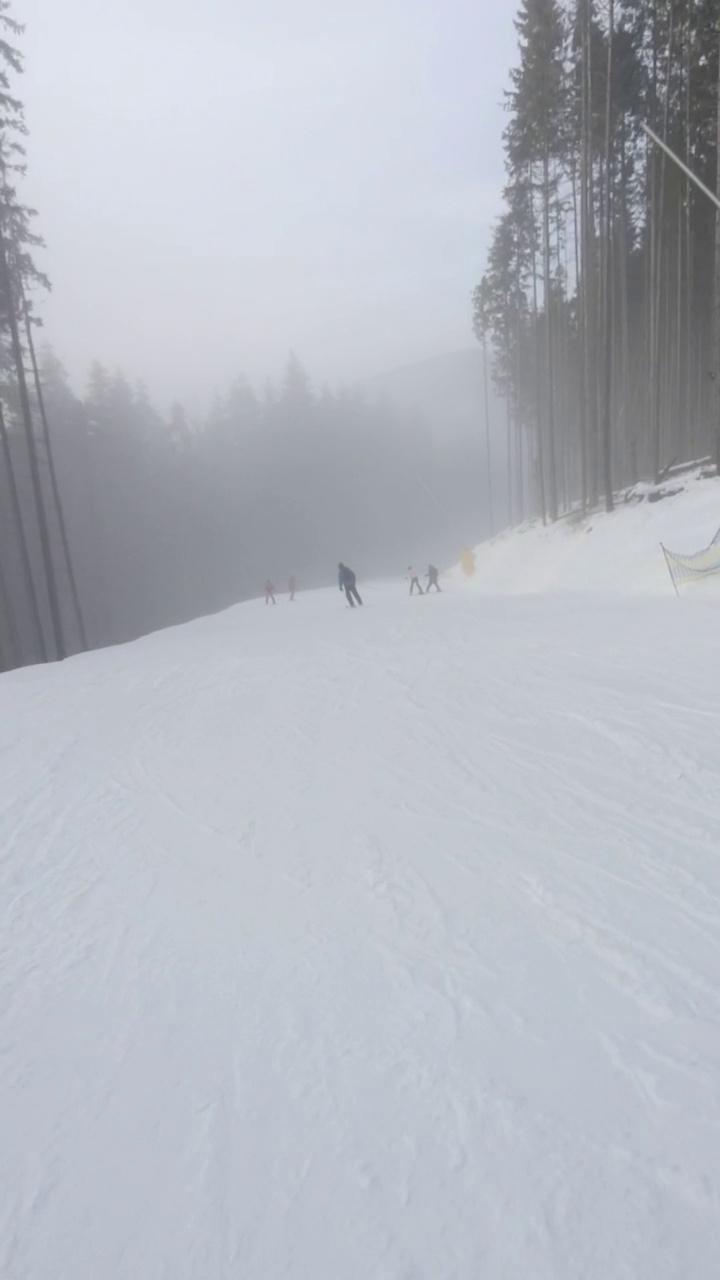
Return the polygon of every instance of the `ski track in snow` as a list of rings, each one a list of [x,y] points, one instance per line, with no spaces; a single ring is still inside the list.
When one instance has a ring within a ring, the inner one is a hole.
[[[372,609],[350,613],[331,592],[304,595],[288,613],[253,605],[51,668],[15,672],[0,682],[2,932],[0,936],[0,1274],[4,1280],[554,1280],[708,1280],[717,1275],[720,1234],[720,760],[717,751],[717,612],[712,602],[570,596],[488,598],[452,584],[442,597],[407,600],[395,587],[368,591]]]

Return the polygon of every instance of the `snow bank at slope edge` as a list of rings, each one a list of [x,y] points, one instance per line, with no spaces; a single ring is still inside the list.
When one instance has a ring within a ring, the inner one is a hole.
[[[673,550],[688,553],[707,547],[720,525],[720,478],[700,479],[696,472],[677,482],[682,491],[661,501],[622,504],[612,513],[596,512],[584,519],[566,518],[544,528],[538,521],[502,533],[476,547],[477,569],[472,588],[495,594],[525,594],[552,591],[581,591],[665,595],[673,593],[660,543]],[[685,589],[720,594],[720,577]]]

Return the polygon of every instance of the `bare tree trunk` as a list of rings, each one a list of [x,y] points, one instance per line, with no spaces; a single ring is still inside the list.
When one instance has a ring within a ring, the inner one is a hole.
[[[581,370],[581,379],[579,392],[580,428],[580,486],[582,510],[586,510],[587,500],[587,360],[584,299],[585,289],[581,268],[576,165],[572,165],[573,229],[576,287],[578,299],[578,310],[577,323],[580,348]]]
[[[67,655],[61,616],[59,599],[40,473],[24,364],[15,300],[15,291],[8,261],[6,241],[4,231],[0,225],[0,269],[6,291],[9,326],[28,453],[32,485],[40,538],[41,552],[46,579],[52,627],[57,657],[61,659]]]
[[[582,61],[581,91],[582,119],[580,212],[582,261],[582,349],[583,353],[582,426],[582,509],[586,512],[590,496],[590,461],[588,444],[594,419],[591,408],[592,388],[590,369],[591,352],[590,347],[591,284],[590,231],[591,204],[590,189],[591,154],[590,52],[590,5],[586,0],[581,35]]]
[[[588,401],[590,416],[588,427],[588,496],[591,507],[597,504],[599,492],[598,413],[598,366],[597,357],[599,336],[596,279],[595,195],[594,184],[594,170],[592,150],[592,85],[591,38],[591,20],[592,6],[589,2],[586,6],[586,41],[588,120],[587,201],[585,219],[587,336],[588,364]]]
[[[12,459],[2,405],[0,403],[0,439],[7,475],[11,504],[20,554],[25,586],[29,604],[32,628],[38,648],[36,656],[43,662],[47,662],[48,658],[47,648],[42,624],[35,582]]]
[[[657,300],[656,277],[656,267],[658,243],[657,218],[656,158],[654,152],[650,158],[649,229],[650,246],[648,278],[647,282],[649,307],[648,326],[648,402],[651,469],[655,478],[659,474],[660,464],[659,408],[657,402],[657,376],[656,372],[657,344],[656,338],[657,322],[656,304]]]
[[[654,349],[652,353],[652,381],[654,406],[653,439],[653,467],[655,478],[659,477],[661,466],[662,430],[663,415],[662,380],[663,365],[660,357],[661,333],[660,326],[662,296],[664,215],[665,211],[666,158],[664,150],[660,156],[659,211],[655,220],[654,301]],[[670,5],[670,10],[666,67],[666,76],[662,134],[662,140],[667,143],[669,119],[670,84],[674,38],[674,6]],[[652,204],[655,211],[656,199]]]
[[[614,0],[609,0],[609,10],[605,140],[605,276],[604,299],[605,345],[603,438],[603,471],[607,512],[613,511],[612,458],[612,402],[613,380],[613,286],[612,175],[612,67],[614,24]]]
[[[624,482],[636,483],[638,479],[635,438],[635,415],[630,402],[630,336],[629,313],[629,283],[628,279],[629,261],[627,172],[627,160],[625,146],[625,119],[622,120],[620,134],[621,151],[620,160],[620,196],[621,204],[619,222],[621,265],[619,283],[621,319],[621,336],[620,345],[622,364],[621,387],[621,421],[624,446],[621,475]],[[633,438],[628,440],[628,432],[632,428]]]
[[[517,438],[517,493],[518,515],[521,522],[525,517],[524,492],[524,467],[522,429],[521,396],[522,379],[521,344],[522,324],[520,311],[518,307],[517,312],[515,347],[515,359],[516,363],[515,376],[517,392],[516,430]]]
[[[569,473],[570,463],[569,431],[570,409],[569,352],[569,332],[567,310],[564,295],[557,313],[556,334],[556,369],[558,390],[557,405],[557,417],[558,425],[560,500],[563,510],[568,510],[570,503],[570,477]],[[558,278],[566,281],[569,277],[567,254],[567,242],[563,238],[563,211],[559,198],[555,207],[555,232]],[[563,248],[565,260],[563,265]]]
[[[549,513],[552,521],[557,521],[558,513],[555,433],[555,378],[552,321],[552,288],[551,267],[549,141],[545,139],[543,162],[543,234],[545,319],[547,378],[548,444]]]
[[[686,436],[691,457],[694,447],[693,376],[693,293],[694,287],[692,227],[692,185],[690,179],[686,177],[685,196],[685,239],[686,261],[685,294],[685,404]],[[689,3],[687,16],[686,37],[685,123],[685,160],[688,170],[691,166],[691,79],[692,75],[691,42],[691,8]]]
[[[715,401],[714,408],[714,449],[717,469],[720,474],[720,209],[716,209],[715,220],[715,268],[714,291],[714,374]],[[720,41],[719,39],[718,64],[716,136],[716,194],[720,199]]]
[[[54,458],[45,405],[26,299],[23,297],[24,318],[29,352],[31,360],[47,458],[52,491],[66,564],[80,642],[81,651],[86,651],[88,647],[86,632],[77,586],[54,462]]]
[[[535,381],[535,395],[538,453],[538,470],[539,496],[543,525],[547,522],[547,505],[545,481],[545,467],[542,412],[542,393],[540,373],[539,327],[535,211],[531,173],[530,182],[531,214],[532,221],[531,238],[532,251],[531,260],[533,299],[533,322]]]
[[[657,155],[654,147],[650,148],[646,142],[646,173],[647,177],[646,210],[646,222],[649,239],[649,253],[647,257],[646,295],[648,307],[647,330],[648,426],[649,461],[653,475],[657,475],[660,463],[659,435],[657,431],[656,378],[656,263],[658,242],[657,213]],[[652,14],[652,58],[651,113],[654,130],[658,128],[658,115],[657,111],[658,93],[657,0],[654,0]]]
[[[678,254],[676,258],[675,323],[675,392],[673,400],[676,424],[676,443],[678,443],[678,457],[685,458],[685,431],[683,421],[683,258],[683,207],[682,186],[678,193]]]
[[[9,640],[10,652],[10,665],[19,666],[22,662],[22,654],[20,642],[7,584],[7,580],[3,564],[0,557],[0,609],[6,622]]]

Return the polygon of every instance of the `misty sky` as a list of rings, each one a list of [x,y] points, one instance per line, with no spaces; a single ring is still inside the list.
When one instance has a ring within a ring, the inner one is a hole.
[[[44,310],[48,335],[78,383],[93,356],[143,379],[163,402],[175,395],[199,406],[242,370],[255,382],[278,370],[292,347],[317,380],[351,379],[471,344],[469,294],[482,269],[490,225],[500,208],[502,97],[514,51],[515,0],[128,0],[113,6],[103,0],[14,0],[13,13],[25,24],[26,72],[20,87],[30,128],[27,198],[38,207],[54,290]]]

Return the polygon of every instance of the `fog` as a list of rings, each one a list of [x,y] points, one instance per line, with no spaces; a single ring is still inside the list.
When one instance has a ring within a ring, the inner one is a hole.
[[[26,0],[12,15],[24,22],[25,74],[16,86],[27,108],[28,170],[21,196],[38,210],[37,228],[46,242],[35,258],[52,279],[52,293],[34,302],[44,324],[42,368],[60,491],[90,644],[109,644],[258,593],[265,578],[297,574],[303,586],[329,581],[339,558],[351,561],[361,576],[403,571],[407,560],[447,562],[489,530],[481,355],[472,338],[470,296],[482,268],[503,185],[502,99],[514,38],[512,6],[462,0],[132,0],[115,10],[91,0]],[[75,633],[58,512],[50,512],[54,565],[43,559],[16,388],[5,398],[11,439],[2,486],[10,498],[14,464],[44,630],[49,630],[46,596],[53,569],[59,580],[68,636]],[[22,580],[22,539],[6,508],[8,582],[21,651],[39,655]],[[49,460],[42,456],[43,482],[52,509]],[[504,411],[490,398],[493,437]],[[7,633],[0,641],[7,653],[18,646]]]
[[[116,7],[87,0],[23,0],[15,15],[27,25],[22,41],[27,67],[21,83],[30,132],[27,197],[38,208],[54,289],[44,309],[48,334],[75,380],[83,381],[91,358],[123,367],[167,403],[176,397],[199,409],[241,370],[260,385],[294,350],[318,381],[351,380],[470,344],[469,293],[479,278],[503,182],[502,99],[514,43],[513,5],[480,0],[131,0]]]

